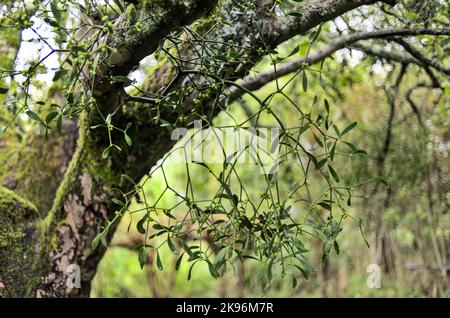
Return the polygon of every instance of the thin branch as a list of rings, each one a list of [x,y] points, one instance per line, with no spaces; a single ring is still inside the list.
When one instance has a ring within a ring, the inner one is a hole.
[[[382,152],[378,158],[380,167],[382,166],[389,151],[390,146],[392,137],[392,126],[395,114],[395,97],[396,97],[402,80],[406,72],[407,66],[406,64],[403,64],[399,74],[394,85],[391,89],[386,89],[386,93],[388,101],[389,107],[389,113],[388,117],[386,134],[383,146]]]
[[[413,112],[416,116],[420,125],[420,126],[424,127],[424,124],[422,119],[420,110],[416,103],[414,101],[412,97],[413,94],[416,89],[423,88],[433,89],[440,88],[439,86],[431,85],[427,83],[423,82],[420,82],[415,85],[409,88],[407,92],[406,93],[406,99],[410,106]]]
[[[419,61],[408,54],[406,54],[395,49],[389,50],[384,49],[381,45],[368,45],[364,43],[356,43],[345,46],[349,49],[356,50],[364,53],[367,55],[373,56],[382,59],[394,62],[398,62],[404,64],[414,64],[421,65],[420,61]]]
[[[140,96],[136,96],[126,95],[125,98],[125,102],[138,102],[143,103],[156,104],[157,102],[157,100],[153,98],[151,98]]]
[[[450,69],[448,69],[443,66],[436,61],[425,56],[417,49],[404,40],[399,38],[394,38],[394,41],[401,45],[404,49],[423,64],[423,66],[431,66],[437,70],[438,70],[443,73],[450,76]],[[434,83],[438,82],[437,80],[433,80]]]

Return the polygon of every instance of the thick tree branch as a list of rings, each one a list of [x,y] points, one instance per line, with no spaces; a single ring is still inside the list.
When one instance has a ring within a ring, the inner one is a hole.
[[[266,27],[266,31],[272,31],[268,32],[274,40],[273,42],[277,45],[287,40],[295,35],[304,33],[321,23],[335,18],[347,12],[364,5],[370,5],[379,2],[387,3],[394,6],[398,1],[356,0],[311,0],[309,1],[305,1],[298,5],[293,11],[299,13],[299,16],[293,16],[281,17],[273,23],[269,23]]]
[[[96,76],[90,76],[90,74],[86,74],[89,84],[93,83],[94,89],[93,94],[99,101],[102,105],[101,110],[107,113],[111,112],[113,108],[120,104],[123,96],[123,90],[121,90],[121,83],[111,83],[110,76],[127,75],[133,68],[139,64],[140,60],[154,52],[158,47],[162,39],[176,29],[189,24],[204,15],[213,8],[218,0],[191,0],[187,1],[179,0],[169,0],[167,1],[142,1],[139,5],[139,16],[135,17],[125,12],[115,21],[115,26],[118,30],[108,44],[112,47],[116,49],[96,70]],[[143,27],[137,34],[131,26],[139,22]]]
[[[278,78],[297,71],[306,64],[314,64],[331,55],[337,51],[361,40],[387,38],[394,36],[413,36],[422,34],[435,35],[450,35],[450,28],[435,29],[421,28],[415,29],[403,29],[381,30],[370,32],[358,32],[348,35],[343,36],[333,43],[328,46],[309,56],[277,66],[276,70],[272,70],[244,79],[241,86],[250,91],[254,91],[262,87],[268,83]],[[413,62],[419,64],[418,60],[405,57],[384,51],[382,52],[377,52],[377,54],[404,62]],[[230,102],[241,96],[245,92],[234,86],[231,90]],[[438,63],[434,63],[430,66],[438,66],[440,70],[445,70],[442,66],[436,65]],[[370,51],[365,49],[366,52]]]

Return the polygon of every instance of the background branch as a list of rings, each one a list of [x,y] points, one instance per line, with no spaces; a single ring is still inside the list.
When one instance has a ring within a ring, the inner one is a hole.
[[[417,28],[413,29],[399,29],[381,30],[370,32],[358,32],[348,35],[343,36],[327,47],[320,50],[308,56],[277,66],[276,69],[260,73],[258,75],[249,77],[243,80],[241,86],[250,91],[254,91],[262,87],[268,83],[276,79],[299,70],[306,64],[310,65],[317,63],[341,49],[361,40],[387,38],[394,36],[413,36],[423,34],[440,36],[441,35],[450,35],[450,28],[433,29],[425,28]],[[422,65],[424,61],[419,60],[415,55],[415,60],[409,57],[386,51],[379,51],[375,54],[391,59],[396,60],[403,63],[408,62],[414,63]],[[242,95],[245,92],[237,87],[230,88],[230,101],[233,101]],[[430,63],[430,65],[447,74],[447,70],[436,62]],[[357,47],[357,49],[363,50],[369,53],[373,51],[363,47]],[[427,58],[426,61],[432,61]]]

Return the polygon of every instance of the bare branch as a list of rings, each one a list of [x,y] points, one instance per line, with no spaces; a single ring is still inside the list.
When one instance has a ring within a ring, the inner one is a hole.
[[[434,89],[439,88],[441,87],[439,86],[431,85],[428,83],[421,81],[408,89],[406,93],[406,99],[410,106],[413,112],[416,116],[420,125],[420,126],[424,127],[424,125],[419,107],[417,105],[413,99],[413,95],[414,91],[420,88]]]
[[[421,65],[420,61],[414,58],[409,55],[394,49],[388,50],[384,49],[381,45],[369,45],[365,43],[356,43],[345,46],[350,49],[359,51],[371,56],[390,61],[405,64],[414,64]]]
[[[389,88],[385,88],[386,96],[388,101],[389,107],[389,112],[385,139],[383,145],[382,151],[378,158],[380,169],[384,162],[386,157],[388,154],[392,138],[392,130],[393,122],[395,114],[395,108],[396,104],[395,99],[398,93],[401,82],[405,74],[407,69],[407,65],[403,64],[394,85]]]
[[[436,61],[425,56],[417,49],[410,44],[406,41],[402,39],[398,38],[395,38],[394,41],[401,45],[403,48],[418,60],[420,61],[423,66],[431,66],[436,69],[445,74],[450,76],[450,68],[446,68]]]

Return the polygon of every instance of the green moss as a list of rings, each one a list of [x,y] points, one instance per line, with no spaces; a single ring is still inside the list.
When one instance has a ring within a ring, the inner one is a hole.
[[[35,233],[33,229],[33,224],[38,215],[38,210],[33,204],[4,187],[0,187],[0,281],[4,287],[0,289],[0,296],[9,297],[27,296],[35,285],[37,279],[34,270],[36,261],[34,247],[34,239]]]
[[[97,180],[101,180],[101,184],[114,184],[119,182],[120,178],[120,171],[116,174],[111,172],[111,163],[106,160],[102,159],[103,146],[106,146],[106,141],[99,141],[98,138],[102,138],[107,139],[106,133],[102,132],[96,133],[90,127],[91,120],[88,113],[81,113],[79,120],[79,137],[77,141],[77,145],[76,150],[68,167],[63,180],[57,190],[50,211],[45,218],[40,224],[40,232],[44,234],[56,224],[64,219],[65,215],[63,210],[64,202],[67,198],[67,194],[71,192],[79,192],[80,182],[79,177],[84,171]]]
[[[88,130],[87,126],[87,116],[85,112],[80,116],[79,123],[79,137],[77,141],[77,147],[75,152],[65,174],[64,178],[58,188],[51,208],[45,219],[40,224],[41,233],[46,233],[51,226],[59,221],[60,216],[57,214],[62,212],[62,208],[67,194],[75,189],[78,184],[77,180],[81,167],[82,161],[81,161],[84,151],[85,153],[86,135]]]
[[[60,134],[55,129],[49,131],[48,139],[44,138],[43,134],[37,135],[31,131],[25,134],[22,140],[17,140],[10,133],[5,149],[0,151],[0,185],[6,185],[10,188],[13,188],[16,193],[33,202],[36,202],[38,208],[41,213],[46,213],[51,207],[56,190],[63,177],[64,171],[61,169],[66,159],[65,148],[68,148],[67,143],[71,135],[69,134]],[[45,118],[48,112],[55,110],[50,106],[50,102],[56,102],[61,97],[62,91],[61,83],[55,82],[49,89],[46,99],[49,103],[39,108],[40,118]],[[42,180],[45,180],[47,186],[42,186]],[[14,132],[13,127],[10,127],[11,132]]]
[[[17,189],[17,193],[34,202],[39,202],[39,207],[40,211],[45,212],[50,208],[53,198],[55,189],[57,188],[62,175],[60,171],[63,154],[63,136],[51,135],[48,140],[44,140],[43,136],[39,136],[32,134],[27,136],[14,152],[16,153],[9,157],[5,166],[9,166],[10,178],[14,178],[14,188]],[[42,180],[46,180],[46,186],[42,186]]]

